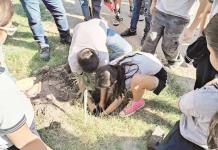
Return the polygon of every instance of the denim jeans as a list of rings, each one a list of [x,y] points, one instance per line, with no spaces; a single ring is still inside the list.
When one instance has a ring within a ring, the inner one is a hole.
[[[142,51],[154,54],[156,50],[156,48],[161,37],[163,38],[162,41],[162,49],[166,58],[169,62],[176,62],[181,60],[179,59],[181,56],[179,49],[178,51],[179,42],[179,38],[185,27],[188,24],[189,20],[180,17],[169,15],[165,13],[158,10],[156,10],[155,15],[152,19],[152,23],[151,28],[145,40],[144,44],[142,48]]]
[[[144,31],[147,32],[150,30],[150,26],[151,18],[150,10],[151,0],[133,0],[133,12],[130,24],[130,29],[135,30],[136,30],[138,21],[139,19],[139,15],[141,14],[142,10],[140,9],[144,9],[143,12],[144,10],[145,20],[145,27]],[[143,7],[145,8],[142,8]]]
[[[123,38],[117,33],[110,28],[108,29],[107,30],[107,38],[106,45],[109,50],[110,54],[110,60],[113,60],[119,57],[132,51],[132,46]]]
[[[100,13],[102,2],[101,0],[92,0],[92,8],[93,6],[92,10],[93,16],[91,16],[90,11],[88,4],[88,0],[80,0],[80,3],[83,15],[84,16],[86,21],[92,19],[92,17],[95,18],[100,18]]]
[[[156,146],[155,150],[204,150],[204,149],[197,145],[187,140],[182,136],[180,132],[179,121],[178,121],[173,128],[164,139],[158,146]]]
[[[39,0],[20,0],[26,14],[28,18],[28,22],[33,34],[34,39],[38,42],[41,48],[48,47],[49,47],[47,38],[44,34],[44,31],[41,22],[40,4]],[[69,27],[67,19],[65,14],[65,10],[63,4],[61,0],[42,0],[47,9],[49,10],[53,17],[55,21],[57,27],[61,37],[62,34],[66,34],[66,33],[69,29]]]

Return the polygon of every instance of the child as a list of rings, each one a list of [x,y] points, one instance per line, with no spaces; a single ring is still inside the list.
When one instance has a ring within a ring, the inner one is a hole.
[[[210,149],[218,149],[218,112],[217,112],[212,119],[209,127],[209,135],[207,141],[209,150]]]
[[[104,106],[107,102],[105,97],[106,97],[111,87],[113,89],[113,93],[114,99],[118,99],[114,102],[118,104],[113,110],[121,103],[122,96],[126,94],[127,91],[131,91],[133,95],[133,99],[129,103],[120,113],[121,117],[126,117],[131,115],[144,106],[144,101],[142,98],[145,90],[153,91],[157,95],[165,88],[167,79],[167,74],[162,65],[160,61],[154,56],[152,54],[136,52],[137,53],[131,53],[116,59],[109,64],[98,69],[96,75],[96,84],[101,90],[101,94],[100,101],[98,106],[108,114],[111,113],[111,109],[109,106],[109,110]]]

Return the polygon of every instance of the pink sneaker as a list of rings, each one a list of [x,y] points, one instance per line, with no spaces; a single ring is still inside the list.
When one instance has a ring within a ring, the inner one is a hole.
[[[144,107],[145,104],[144,99],[139,99],[141,100],[131,100],[127,106],[120,112],[120,116],[123,117],[127,117],[135,113],[135,112],[143,107]]]

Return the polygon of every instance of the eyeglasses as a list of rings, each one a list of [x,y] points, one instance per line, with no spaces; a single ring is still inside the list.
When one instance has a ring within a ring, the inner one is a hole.
[[[12,26],[8,27],[0,27],[0,30],[4,31],[10,36],[14,35],[15,31],[16,33],[17,28],[15,26]]]

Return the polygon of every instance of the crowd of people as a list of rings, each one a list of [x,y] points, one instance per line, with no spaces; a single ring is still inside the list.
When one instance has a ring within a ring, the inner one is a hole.
[[[120,34],[117,33],[109,27],[106,20],[100,18],[102,1],[98,0],[80,0],[82,13],[84,16],[84,22],[80,23],[74,27],[73,36],[71,35],[63,4],[61,0],[42,0],[46,7],[52,15],[60,35],[60,41],[61,43],[70,45],[68,59],[68,63],[72,74],[76,74],[81,76],[95,74],[95,89],[89,91],[91,95],[88,100],[89,111],[94,115],[109,115],[119,107],[128,91],[132,93],[132,98],[120,113],[120,117],[127,117],[132,115],[138,110],[142,108],[145,104],[143,97],[146,90],[151,91],[156,95],[160,94],[167,84],[168,69],[175,69],[180,66],[183,62],[192,63],[196,69],[196,82],[193,90],[181,96],[178,102],[178,108],[181,112],[181,116],[179,120],[163,140],[148,148],[156,150],[191,150],[218,149],[218,79],[216,78],[218,73],[218,0],[137,0],[129,1],[131,22],[130,27]],[[11,0],[0,0],[0,150],[47,150],[51,149],[41,140],[34,124],[34,112],[30,101],[25,94],[21,92],[14,81],[10,76],[4,61],[4,56],[2,53],[2,47],[11,29],[13,10],[13,5]],[[27,17],[29,25],[35,40],[39,45],[39,57],[45,61],[49,61],[50,55],[49,44],[41,23],[40,4],[39,0],[20,0]],[[145,27],[143,37],[141,41],[142,46],[141,51],[134,51],[131,45],[122,37],[133,36],[137,34],[137,24],[141,14],[144,14]],[[197,27],[200,27],[201,34],[194,43],[189,46],[185,56],[183,57],[179,48],[181,35],[183,35],[185,41],[192,38]],[[112,6],[114,15],[113,25],[117,26],[124,18],[121,17],[121,0],[106,0],[103,2],[108,3]],[[162,37],[162,42],[161,47],[167,61],[166,66],[154,55],[158,44]],[[191,9],[197,2],[199,3],[193,20],[190,22]]]

